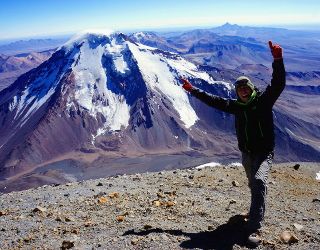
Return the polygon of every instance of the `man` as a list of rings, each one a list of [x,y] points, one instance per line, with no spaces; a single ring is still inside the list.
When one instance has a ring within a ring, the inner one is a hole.
[[[235,83],[235,88],[237,95],[237,100],[224,98],[206,93],[194,87],[187,80],[183,79],[183,88],[208,105],[235,115],[235,125],[238,142],[238,146],[242,154],[242,162],[248,179],[248,183],[251,191],[251,204],[248,219],[246,226],[249,236],[248,238],[249,244],[258,245],[260,240],[256,234],[261,227],[264,218],[265,210],[265,202],[267,190],[267,177],[273,160],[274,140],[274,129],[272,108],[285,86],[285,70],[282,55],[282,48],[278,45],[274,45],[269,40],[269,46],[274,59],[272,66],[273,70],[271,83],[264,92],[260,92],[253,84],[248,77],[242,76],[237,79]]]

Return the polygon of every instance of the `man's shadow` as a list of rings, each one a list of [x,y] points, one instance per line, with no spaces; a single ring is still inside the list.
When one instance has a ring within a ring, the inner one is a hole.
[[[129,235],[138,235],[142,236],[147,235],[151,233],[166,233],[177,236],[181,236],[181,235],[189,237],[190,239],[183,241],[180,245],[180,247],[188,249],[192,249],[196,248],[203,249],[213,249],[224,250],[233,249],[233,246],[236,244],[240,246],[245,246],[248,238],[248,234],[244,229],[245,221],[243,215],[236,215],[231,217],[228,222],[222,225],[218,226],[215,230],[211,231],[206,231],[195,233],[188,233],[181,230],[164,230],[160,228],[154,228],[140,231],[136,232],[134,229],[126,231],[122,236]]]

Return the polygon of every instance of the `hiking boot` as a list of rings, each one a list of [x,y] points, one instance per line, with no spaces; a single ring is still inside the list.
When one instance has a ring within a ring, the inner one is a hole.
[[[255,248],[259,246],[262,242],[262,240],[258,234],[259,233],[253,233],[249,235],[247,240],[246,244],[248,248]]]

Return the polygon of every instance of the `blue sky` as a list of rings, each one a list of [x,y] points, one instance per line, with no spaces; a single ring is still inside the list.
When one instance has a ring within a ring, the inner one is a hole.
[[[253,0],[158,0],[0,0],[0,40],[4,39],[42,35],[50,35],[77,32],[81,30],[95,28],[106,28],[123,31],[132,29],[139,30],[176,27],[218,26],[228,22],[242,25],[271,26],[282,26],[289,25],[293,27],[301,24],[310,25],[320,24],[320,0],[299,1],[295,0],[271,0],[262,2]]]

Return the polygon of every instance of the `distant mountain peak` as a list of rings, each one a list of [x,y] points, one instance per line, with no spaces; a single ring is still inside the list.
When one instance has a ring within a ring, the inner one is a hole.
[[[228,22],[227,22],[220,27],[241,27],[239,25],[235,24],[231,24]]]

